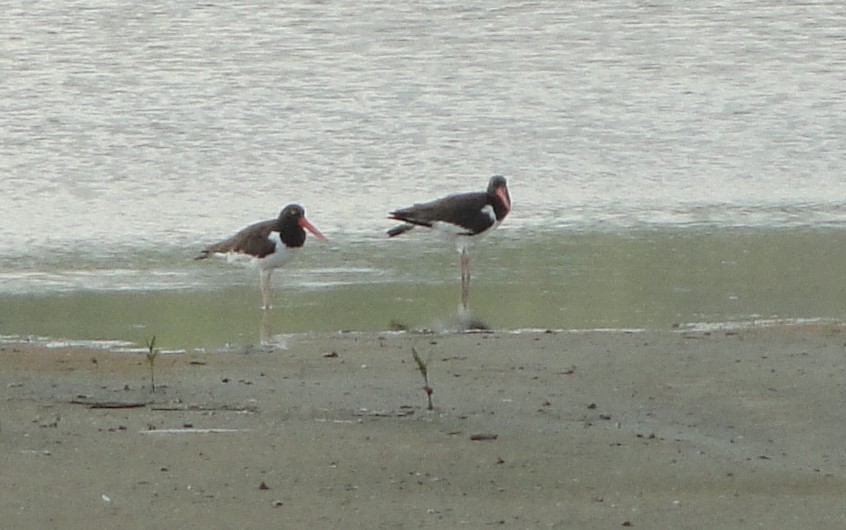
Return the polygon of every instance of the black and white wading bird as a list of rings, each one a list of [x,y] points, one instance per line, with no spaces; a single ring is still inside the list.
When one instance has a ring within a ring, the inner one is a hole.
[[[419,226],[435,229],[449,235],[455,242],[457,250],[460,254],[461,290],[459,311],[466,314],[468,309],[470,276],[468,241],[472,238],[489,232],[500,224],[511,210],[511,201],[505,177],[498,175],[491,177],[486,191],[456,194],[428,202],[417,204],[391,212],[388,218],[405,222],[386,232],[389,237],[397,236]]]
[[[306,239],[306,229],[321,240],[326,241],[325,237],[306,219],[303,207],[296,204],[289,204],[283,208],[277,219],[258,222],[248,226],[229,238],[206,247],[195,259],[200,260],[216,254],[225,256],[228,262],[256,266],[260,272],[262,309],[270,309],[270,281],[273,270],[287,264],[304,244]]]

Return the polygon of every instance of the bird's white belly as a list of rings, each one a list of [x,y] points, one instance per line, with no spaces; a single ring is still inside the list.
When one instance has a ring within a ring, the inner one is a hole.
[[[276,247],[275,252],[262,258],[258,258],[248,254],[237,252],[231,252],[226,254],[227,263],[237,264],[252,267],[256,267],[262,270],[267,270],[282,267],[292,260],[295,256],[299,248],[290,248],[285,246],[279,237],[279,233],[274,231],[268,237],[275,243]]]
[[[289,248],[279,243],[276,250],[274,253],[257,260],[259,268],[264,270],[282,267],[293,259],[299,249],[297,248]]]
[[[487,205],[481,210],[491,218],[492,223],[490,227],[476,234],[470,235],[466,233],[467,229],[451,223],[441,222],[434,222],[431,227],[445,239],[454,242],[457,250],[461,252],[468,250],[470,245],[471,239],[475,241],[481,239],[501,224],[501,222],[497,220],[492,206]]]

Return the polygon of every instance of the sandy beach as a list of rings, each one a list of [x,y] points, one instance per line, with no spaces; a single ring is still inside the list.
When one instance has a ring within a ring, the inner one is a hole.
[[[622,528],[846,528],[846,333],[840,326],[822,324],[727,331],[421,334],[325,334],[290,336],[286,349],[248,353],[163,355],[155,361],[156,391],[151,392],[149,367],[143,355],[84,349],[54,349],[8,344],[0,348],[3,369],[0,375],[0,518],[5,528]],[[423,379],[410,352],[413,347],[426,362],[435,410],[428,412]]]

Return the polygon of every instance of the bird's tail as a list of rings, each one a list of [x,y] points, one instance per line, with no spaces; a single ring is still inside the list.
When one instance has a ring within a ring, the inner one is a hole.
[[[393,228],[387,231],[388,237],[394,237],[402,234],[414,228],[415,225],[408,223],[404,223]]]

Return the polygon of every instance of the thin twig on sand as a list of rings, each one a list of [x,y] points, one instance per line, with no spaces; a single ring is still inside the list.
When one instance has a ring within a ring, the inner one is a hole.
[[[428,369],[427,365],[418,354],[415,348],[413,346],[410,351],[424,380],[424,386],[423,388],[426,393],[428,402],[427,410],[433,410],[433,402],[432,398],[433,390],[429,383],[428,374]]]

